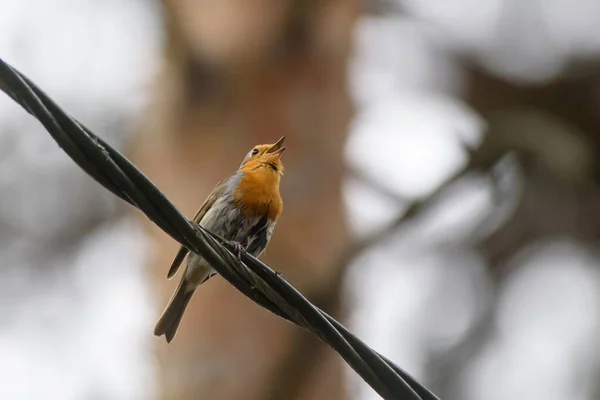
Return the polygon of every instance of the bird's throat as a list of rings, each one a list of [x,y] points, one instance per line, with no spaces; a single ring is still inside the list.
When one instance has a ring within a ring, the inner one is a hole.
[[[280,178],[280,174],[276,171],[270,168],[263,168],[259,170],[244,172],[237,188],[234,193],[234,201],[242,211],[249,216],[259,216],[268,215],[269,219],[276,220],[282,212],[282,202],[279,190]]]

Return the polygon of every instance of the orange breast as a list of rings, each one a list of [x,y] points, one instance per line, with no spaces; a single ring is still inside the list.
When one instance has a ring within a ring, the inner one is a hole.
[[[238,186],[234,192],[233,199],[237,206],[248,216],[260,216],[267,215],[272,221],[276,221],[283,211],[283,202],[279,190],[280,175],[269,171],[253,171],[244,173]]]

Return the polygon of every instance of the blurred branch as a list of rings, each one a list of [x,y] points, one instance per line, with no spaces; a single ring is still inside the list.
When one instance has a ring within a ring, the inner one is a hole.
[[[510,150],[505,148],[501,149],[494,145],[487,145],[490,136],[486,136],[483,145],[474,150],[467,149],[469,159],[466,165],[457,171],[439,186],[428,196],[409,205],[403,214],[376,233],[349,246],[336,263],[335,270],[342,274],[347,264],[364,251],[386,240],[405,224],[418,217],[421,213],[438,199],[440,195],[450,188],[454,183],[470,174],[487,172],[503,158]],[[455,372],[457,367],[467,363],[471,358],[483,345],[488,337],[495,317],[495,297],[491,296],[484,306],[484,310],[478,320],[466,335],[464,339],[441,359],[432,361],[431,374],[433,378],[433,384],[437,387],[442,387],[446,379],[451,376],[450,371]],[[401,204],[405,204],[406,200],[388,188],[355,169],[350,169],[352,175],[387,197],[395,200]],[[333,306],[325,300],[324,307]],[[492,262],[500,262],[500,257],[491,261]]]
[[[355,242],[346,248],[336,262],[334,271],[342,272],[347,264],[360,254],[371,247],[384,241],[404,224],[416,218],[420,213],[434,202],[444,192],[456,182],[471,173],[480,173],[489,169],[505,154],[501,153],[489,152],[484,148],[480,148],[469,154],[470,158],[467,164],[456,172],[439,186],[429,195],[422,199],[415,201],[409,205],[404,212],[386,226],[379,231],[361,240]],[[381,188],[380,183],[370,182],[371,186]],[[398,200],[403,201],[403,199],[394,194]]]
[[[373,178],[369,176],[362,170],[353,166],[347,166],[347,174],[354,178],[358,180],[362,183],[368,186],[382,195],[400,204],[408,203],[409,199],[402,196],[384,184]]]
[[[378,393],[385,399],[432,400],[438,398],[407,373],[385,357],[372,350],[326,313],[313,305],[277,273],[259,260],[244,252],[239,259],[235,255],[235,245],[194,224],[179,212],[155,186],[132,164],[121,154],[63,111],[52,100],[27,78],[0,59],[0,88],[32,115],[38,119],[67,154],[92,177],[107,189],[131,205],[141,210],[145,215],[170,236],[192,251],[201,255],[229,282],[253,301],[277,315],[310,331],[338,352],[351,367]]]

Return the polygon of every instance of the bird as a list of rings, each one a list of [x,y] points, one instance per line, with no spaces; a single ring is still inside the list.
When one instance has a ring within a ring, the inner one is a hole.
[[[285,135],[273,144],[265,144],[254,146],[245,156],[237,171],[219,182],[193,217],[193,221],[211,232],[235,243],[239,251],[244,250],[256,257],[261,257],[273,234],[275,226],[283,210],[283,203],[279,188],[284,169],[281,157],[286,148],[284,145]],[[187,255],[186,267],[178,286],[156,324],[153,334],[159,337],[164,335],[168,344],[172,341],[176,333],[186,308],[198,286],[205,282],[217,273],[201,255],[190,251],[183,245],[176,255],[167,274],[168,279],[174,277]]]

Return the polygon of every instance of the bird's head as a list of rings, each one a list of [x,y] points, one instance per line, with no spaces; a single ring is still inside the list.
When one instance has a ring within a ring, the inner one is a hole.
[[[285,140],[285,136],[283,136],[275,144],[266,144],[254,146],[247,154],[239,168],[240,171],[248,172],[253,171],[260,171],[276,173],[280,175],[283,174],[284,169],[281,157],[282,154],[286,148],[283,144]]]

